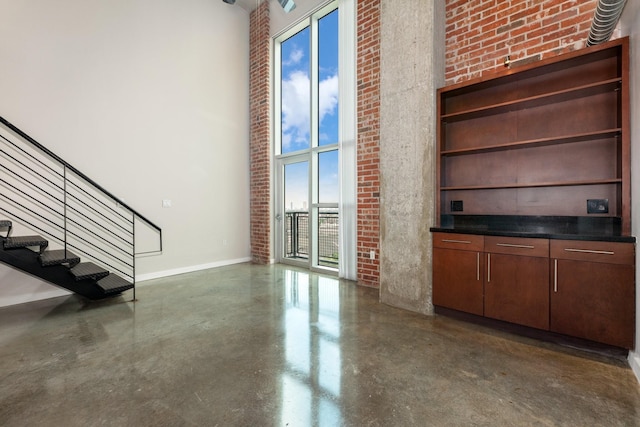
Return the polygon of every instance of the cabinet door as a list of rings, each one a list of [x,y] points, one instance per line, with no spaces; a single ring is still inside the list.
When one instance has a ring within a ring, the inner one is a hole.
[[[625,348],[633,348],[633,339],[635,327],[635,283],[634,248],[633,244],[599,242],[553,241],[551,247],[551,255],[553,259],[550,315],[550,330],[557,332]]]
[[[433,304],[444,307],[479,315],[483,315],[483,271],[481,263],[481,253],[477,252],[435,247],[433,251]]]
[[[485,239],[485,248],[487,260],[485,283],[485,316],[514,323],[547,330],[549,325],[549,239],[488,236]]]
[[[485,289],[485,316],[518,324],[546,330],[549,326],[549,258],[487,253],[487,269]]]

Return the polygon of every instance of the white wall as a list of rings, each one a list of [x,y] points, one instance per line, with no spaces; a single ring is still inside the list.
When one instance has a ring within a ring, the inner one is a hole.
[[[640,1],[628,1],[623,12],[620,22],[623,36],[630,35],[631,65],[630,75],[631,103],[631,143],[632,203],[632,212],[634,212],[632,223],[632,233],[636,238],[640,237],[640,200],[640,69]],[[640,257],[637,252],[636,245],[636,317],[635,350],[630,353],[629,362],[640,382]]]
[[[161,227],[164,234],[164,250],[162,255],[138,258],[137,277],[142,279],[246,260],[250,257],[249,232],[249,21],[247,11],[215,0],[61,0],[54,2],[39,0],[0,0],[0,114]],[[18,287],[25,276],[1,267],[0,306],[16,300],[15,289],[9,292],[7,282]],[[23,299],[39,299],[41,283],[24,290]],[[162,199],[172,199],[172,209],[161,208]]]

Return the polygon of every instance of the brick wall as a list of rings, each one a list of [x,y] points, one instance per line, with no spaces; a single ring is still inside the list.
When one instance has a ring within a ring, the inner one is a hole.
[[[270,249],[270,181],[271,177],[270,164],[271,153],[270,148],[270,31],[269,1],[264,1],[250,14],[250,145],[251,166],[250,171],[250,229],[251,251],[253,262],[262,264],[269,263],[271,258]]]
[[[380,0],[357,0],[357,7],[357,127],[357,172],[358,176],[357,199],[357,240],[358,284],[379,287],[379,254],[380,226],[379,217],[380,183],[379,160],[380,118],[379,114],[380,100]],[[370,259],[370,251],[375,251],[375,259]]]
[[[510,55],[512,67],[585,47],[597,0],[580,1],[576,0],[446,0],[446,83],[451,84],[471,79],[493,71],[504,69],[505,56]]]

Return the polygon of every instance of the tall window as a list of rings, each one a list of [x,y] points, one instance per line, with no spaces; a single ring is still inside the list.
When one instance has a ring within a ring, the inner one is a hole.
[[[275,186],[276,250],[278,260],[316,269],[337,271],[340,276],[354,280],[356,276],[356,151],[355,96],[355,0],[333,0],[275,39],[274,48],[274,159]]]
[[[281,260],[307,265],[313,268],[337,270],[340,262],[339,225],[340,216],[339,209],[339,112],[339,11],[334,1],[276,40],[276,109],[276,167],[280,186],[275,193],[282,192],[279,199],[281,224],[278,231],[281,235],[280,242]]]

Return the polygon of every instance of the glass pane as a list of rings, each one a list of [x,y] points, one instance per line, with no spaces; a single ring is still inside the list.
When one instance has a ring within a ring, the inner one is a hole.
[[[310,148],[310,69],[309,40],[309,28],[306,28],[285,41],[281,43],[281,123],[282,131],[281,154]]]
[[[326,145],[338,143],[338,98],[339,91],[338,76],[338,11],[337,9],[319,20],[318,35],[319,33],[318,50],[319,60],[318,81],[318,109],[319,137],[318,146]]]
[[[284,165],[284,177],[285,187],[284,191],[285,211],[285,234],[284,238],[285,242],[285,252],[284,257],[289,258],[308,259],[309,253],[309,209],[308,196],[309,191],[308,178],[309,165],[307,161]]]
[[[318,154],[318,199],[319,203],[338,203],[338,150],[333,150],[331,151],[323,152]]]
[[[318,241],[317,243],[318,265],[327,267],[338,268],[339,256],[338,227],[339,213],[337,208],[320,208],[318,211]]]

